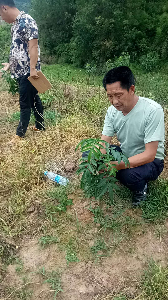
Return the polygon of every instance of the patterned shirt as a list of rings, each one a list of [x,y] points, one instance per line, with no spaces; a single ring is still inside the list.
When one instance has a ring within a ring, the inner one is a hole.
[[[12,39],[9,59],[11,76],[13,78],[18,78],[27,74],[30,73],[30,63],[29,44],[28,42],[33,39],[38,39],[38,28],[36,23],[34,19],[30,16],[24,12],[23,11],[19,13],[19,14],[15,21],[13,23],[11,30]],[[36,68],[38,70],[40,70],[40,49],[38,45],[38,60]]]

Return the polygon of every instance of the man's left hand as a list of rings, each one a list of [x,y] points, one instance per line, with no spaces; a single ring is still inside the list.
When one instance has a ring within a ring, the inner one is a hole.
[[[34,79],[38,79],[39,77],[37,73],[37,70],[36,69],[32,69],[31,71],[30,69],[30,77],[32,77]]]

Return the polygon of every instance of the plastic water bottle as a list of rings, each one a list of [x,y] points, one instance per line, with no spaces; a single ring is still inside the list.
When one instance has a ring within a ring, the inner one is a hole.
[[[66,178],[60,175],[54,173],[50,171],[45,171],[44,174],[46,176],[51,180],[61,185],[66,186],[69,182],[70,181]]]

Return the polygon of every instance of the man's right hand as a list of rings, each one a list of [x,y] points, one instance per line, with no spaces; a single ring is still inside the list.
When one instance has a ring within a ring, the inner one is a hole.
[[[2,63],[3,67],[4,66],[0,71],[0,77],[2,77],[2,71],[6,71],[5,72],[9,70],[10,64],[8,63]]]

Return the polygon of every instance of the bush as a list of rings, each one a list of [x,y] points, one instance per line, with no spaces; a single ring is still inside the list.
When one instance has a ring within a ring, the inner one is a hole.
[[[157,53],[155,52],[151,52],[146,55],[141,56],[139,60],[141,66],[143,70],[147,71],[148,72],[154,71],[154,70],[158,68],[160,60],[159,61],[159,57]]]

